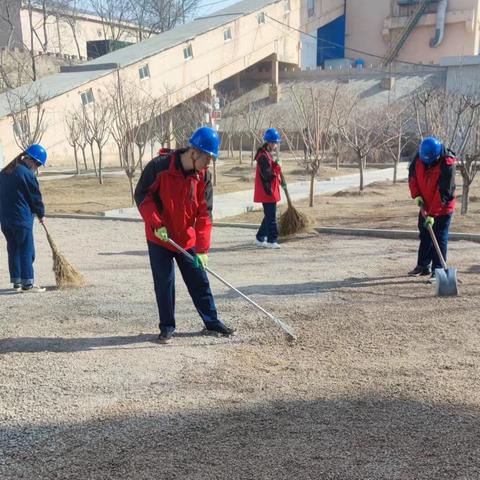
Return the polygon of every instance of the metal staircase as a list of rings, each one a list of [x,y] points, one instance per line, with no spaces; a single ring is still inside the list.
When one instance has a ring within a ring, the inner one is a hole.
[[[395,38],[386,54],[385,55],[382,61],[383,66],[387,66],[395,59],[411,33],[418,23],[423,14],[424,14],[427,7],[431,2],[433,0],[421,0],[412,14],[408,19],[406,25],[396,38]]]

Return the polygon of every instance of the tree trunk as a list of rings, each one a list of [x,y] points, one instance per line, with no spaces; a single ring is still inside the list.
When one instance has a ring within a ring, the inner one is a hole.
[[[80,172],[79,165],[78,153],[76,145],[74,148],[74,155],[76,170],[76,174],[77,176]]]
[[[37,78],[36,65],[34,50],[34,34],[33,19],[32,6],[30,0],[28,3],[28,15],[29,19],[30,37],[30,50],[32,70],[32,79],[34,82]]]
[[[85,147],[80,147],[82,152],[82,154],[84,165],[85,171],[88,171],[88,167],[86,158]]]
[[[462,175],[463,178],[462,195],[461,215],[465,215],[468,213],[469,201],[469,194],[470,186],[469,179]]]
[[[132,206],[136,205],[135,204],[134,192],[133,181],[133,175],[127,175],[129,181],[131,197],[132,201]]]
[[[99,183],[102,185],[103,185],[102,166],[102,149],[101,145],[98,144],[97,147],[99,151],[99,155],[98,172]]]
[[[98,177],[98,174],[96,164],[95,157],[94,153],[93,144],[90,144],[90,148],[92,157],[92,161],[94,169],[95,176]]]
[[[314,205],[315,182],[315,173],[316,173],[312,168],[312,170],[310,176],[310,182],[309,201],[309,207],[313,207]]]
[[[239,144],[239,162],[240,166],[242,164],[243,150],[243,135],[240,135]]]
[[[253,142],[251,156],[251,165],[253,168],[253,163],[255,158],[256,150],[256,140],[257,139],[253,138]]]
[[[357,153],[359,167],[360,179],[360,184],[359,189],[361,193],[364,189],[364,174],[366,159],[363,158]]]

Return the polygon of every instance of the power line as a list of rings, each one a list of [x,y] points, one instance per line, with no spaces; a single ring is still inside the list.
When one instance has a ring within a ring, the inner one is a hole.
[[[325,43],[333,47],[340,47],[346,50],[364,55],[366,55],[383,60],[383,57],[369,52],[357,49],[351,48],[341,44],[324,39],[320,38],[316,36],[298,29],[276,19],[265,13],[265,17],[266,17],[278,23],[283,26],[287,27],[292,30],[296,31],[302,34]],[[432,68],[439,68],[444,69],[439,65],[430,65],[418,63],[402,60],[397,60],[397,62],[416,66]]]

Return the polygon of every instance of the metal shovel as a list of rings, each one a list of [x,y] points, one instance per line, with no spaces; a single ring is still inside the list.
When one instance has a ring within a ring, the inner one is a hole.
[[[448,268],[431,225],[427,223],[427,227],[438,256],[443,267],[435,269],[436,296],[458,296],[457,268]],[[427,215],[422,211],[424,219]]]
[[[263,313],[282,329],[287,336],[291,340],[297,340],[293,329],[281,320],[270,313],[260,306],[246,295],[232,285],[218,274],[213,271],[209,268],[205,266],[205,270],[215,277],[227,286],[238,294],[252,305]],[[174,247],[179,251],[185,255],[192,260],[194,260],[193,256],[174,241],[170,237],[167,241]]]

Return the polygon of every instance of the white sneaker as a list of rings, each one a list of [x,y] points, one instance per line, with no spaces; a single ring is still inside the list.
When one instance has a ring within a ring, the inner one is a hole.
[[[257,245],[255,246],[266,248],[268,246],[266,241],[264,240],[265,241],[260,241],[257,239],[255,239],[254,245]]]
[[[266,247],[272,249],[280,249],[281,247],[277,242],[273,242],[273,243],[266,242]]]
[[[41,293],[46,292],[46,288],[35,285],[33,285],[29,287],[22,287],[21,292],[24,293]]]

